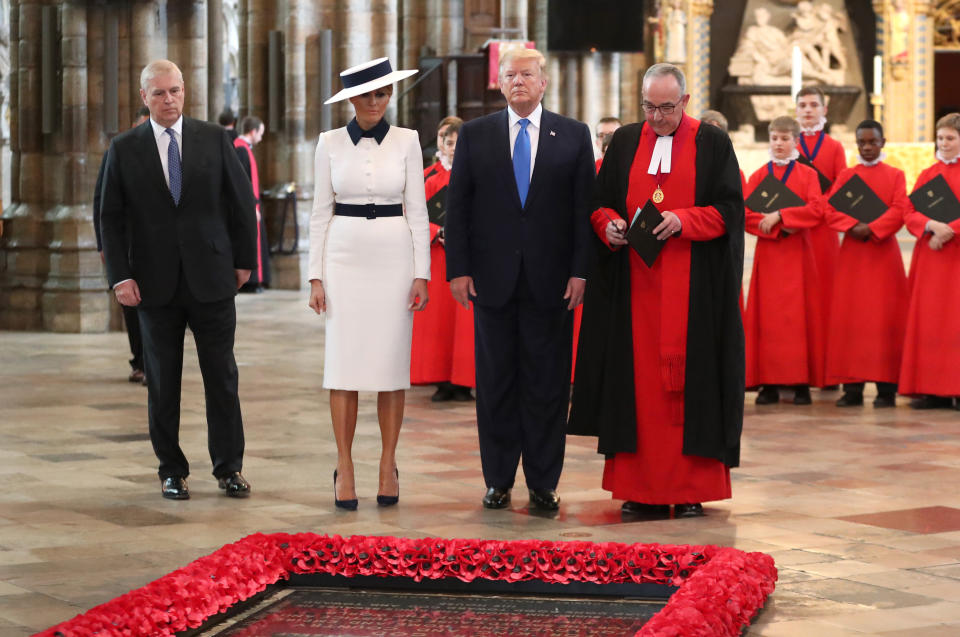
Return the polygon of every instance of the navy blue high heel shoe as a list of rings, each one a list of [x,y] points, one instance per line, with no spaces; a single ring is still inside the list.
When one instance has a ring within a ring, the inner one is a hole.
[[[354,498],[355,499],[340,500],[336,498],[336,492],[337,470],[335,470],[333,475],[334,485],[335,506],[338,508],[351,511],[357,510],[358,506],[358,499]]]
[[[383,507],[395,505],[399,502],[399,494],[395,496],[387,496],[377,494],[377,501],[378,505]],[[399,481],[398,470],[395,468],[395,473]],[[399,484],[398,489],[399,491]]]

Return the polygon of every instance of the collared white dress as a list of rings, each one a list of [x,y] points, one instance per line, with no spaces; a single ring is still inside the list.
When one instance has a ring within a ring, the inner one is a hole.
[[[361,137],[355,146],[346,127],[321,133],[315,155],[315,197],[311,216],[308,279],[322,279],[326,298],[325,347],[323,388],[375,391],[391,391],[410,387],[410,361],[413,312],[408,309],[408,297],[414,278],[430,279],[429,224],[424,193],[422,154],[416,130],[390,126],[381,143],[370,137]],[[404,215],[371,219],[333,214],[336,202],[347,204],[404,204]]]

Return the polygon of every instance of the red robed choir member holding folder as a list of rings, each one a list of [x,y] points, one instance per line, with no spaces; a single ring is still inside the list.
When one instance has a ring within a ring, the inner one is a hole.
[[[906,226],[917,238],[910,273],[911,298],[908,311],[899,389],[902,394],[916,396],[910,405],[915,408],[949,407],[953,396],[955,408],[960,409],[960,340],[960,246],[955,234],[960,232],[960,218],[947,223],[935,221],[911,207],[906,217]],[[960,198],[960,113],[952,113],[941,118],[936,124],[937,162],[922,173],[916,181],[918,190],[937,176],[945,179],[955,197]]]
[[[772,175],[808,205],[792,207],[774,207],[768,212],[756,211],[747,206],[745,214],[746,231],[758,237],[744,320],[746,344],[746,383],[748,387],[763,386],[757,397],[757,404],[770,404],[779,402],[779,386],[795,386],[794,404],[810,404],[809,385],[822,385],[824,347],[821,314],[821,302],[815,259],[808,228],[821,225],[822,217],[817,208],[821,195],[816,170],[797,162],[796,139],[800,128],[791,117],[777,117],[770,125],[770,143],[771,161],[752,174],[745,190],[749,204],[750,197],[768,175]]]
[[[877,121],[866,120],[858,125],[856,135],[860,163],[842,172],[824,200],[824,209],[827,221],[835,230],[847,233],[842,243],[830,309],[829,328],[827,334],[826,383],[844,383],[844,394],[837,402],[838,406],[861,406],[864,381],[877,382],[878,393],[874,407],[893,407],[899,373],[908,298],[907,281],[896,233],[903,225],[904,214],[911,206],[906,194],[904,172],[882,162],[883,128]],[[885,212],[868,224],[838,210],[828,202],[854,176],[859,176],[887,207]]]

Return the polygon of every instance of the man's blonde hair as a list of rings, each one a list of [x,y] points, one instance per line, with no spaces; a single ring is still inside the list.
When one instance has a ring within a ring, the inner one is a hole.
[[[800,126],[796,120],[788,116],[779,116],[771,121],[768,128],[769,132],[771,133],[775,131],[780,132],[786,132],[791,134],[795,138],[800,135]]]
[[[513,60],[524,59],[533,59],[537,60],[541,76],[545,75],[545,69],[546,61],[544,55],[536,49],[529,49],[522,45],[514,45],[501,50],[500,55],[498,76],[502,77],[504,66]]]
[[[151,81],[159,75],[172,74],[179,78],[180,84],[183,85],[183,76],[181,70],[172,62],[168,60],[163,59],[156,60],[148,64],[142,71],[140,77],[140,81],[141,89],[146,92]]]

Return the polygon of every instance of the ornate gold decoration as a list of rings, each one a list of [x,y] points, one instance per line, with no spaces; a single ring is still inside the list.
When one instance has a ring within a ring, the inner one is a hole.
[[[960,0],[938,0],[933,8],[934,42],[935,48],[960,49]]]

